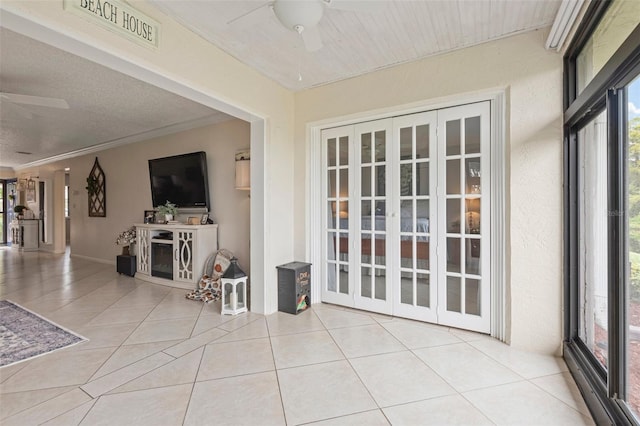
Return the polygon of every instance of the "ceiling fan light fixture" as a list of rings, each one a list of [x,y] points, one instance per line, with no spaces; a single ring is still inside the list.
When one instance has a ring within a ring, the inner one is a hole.
[[[322,0],[306,0],[302,1],[298,0],[276,0],[273,4],[273,9],[276,16],[281,23],[286,27],[292,30],[299,31],[296,27],[309,28],[315,27],[319,22],[323,16],[324,8]]]

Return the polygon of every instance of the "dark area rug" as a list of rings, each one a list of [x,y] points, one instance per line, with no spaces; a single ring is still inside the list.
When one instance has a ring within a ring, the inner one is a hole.
[[[10,301],[0,300],[0,367],[6,366],[57,350],[83,342],[87,339],[51,322],[40,316]]]

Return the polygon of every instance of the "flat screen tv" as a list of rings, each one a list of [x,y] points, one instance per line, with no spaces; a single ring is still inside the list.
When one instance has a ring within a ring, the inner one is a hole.
[[[187,154],[148,160],[149,168],[153,207],[164,204],[168,201],[177,205],[178,208],[206,208],[207,212],[210,208],[206,153],[201,151]]]

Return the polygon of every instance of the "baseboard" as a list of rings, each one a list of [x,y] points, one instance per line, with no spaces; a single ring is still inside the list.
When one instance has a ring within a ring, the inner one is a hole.
[[[116,260],[108,260],[86,256],[71,253],[69,257],[75,258],[92,261],[104,264],[107,264],[115,266],[116,264]]]

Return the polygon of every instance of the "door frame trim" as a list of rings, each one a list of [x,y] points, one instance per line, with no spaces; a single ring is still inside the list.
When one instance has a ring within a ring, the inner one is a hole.
[[[307,235],[306,256],[312,264],[312,276],[319,277],[322,257],[320,227],[321,221],[322,201],[317,190],[321,184],[321,144],[321,130],[375,120],[486,101],[490,101],[491,139],[491,213],[491,278],[491,336],[508,343],[510,326],[510,307],[507,296],[509,279],[508,261],[510,254],[506,249],[506,242],[509,238],[506,211],[508,199],[506,175],[507,169],[507,159],[506,154],[508,117],[507,112],[508,88],[497,88],[489,90],[451,96],[340,116],[307,123],[306,128],[306,161],[307,165],[306,186],[306,225]],[[311,303],[321,303],[321,283],[311,280]]]

